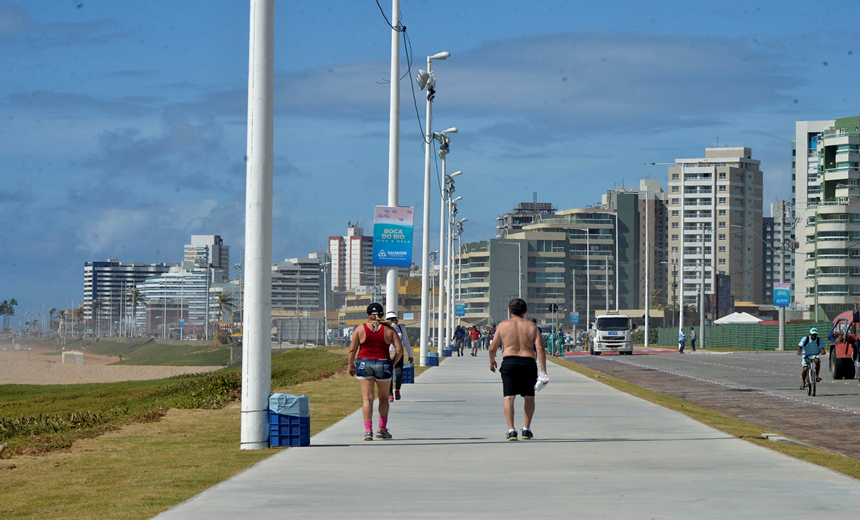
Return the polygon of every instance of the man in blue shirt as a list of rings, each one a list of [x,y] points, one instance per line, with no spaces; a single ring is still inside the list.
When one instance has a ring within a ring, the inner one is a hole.
[[[684,353],[685,339],[685,335],[684,328],[681,328],[679,334],[678,342],[679,344],[679,353],[682,354]]]
[[[825,352],[824,344],[818,336],[818,332],[817,328],[812,328],[807,336],[800,341],[797,351],[797,355],[802,355],[802,384],[800,388],[802,390],[806,389],[806,378],[810,361],[814,360],[817,374],[820,374],[820,364],[819,355],[823,355]],[[821,378],[817,376],[816,381],[820,382]]]

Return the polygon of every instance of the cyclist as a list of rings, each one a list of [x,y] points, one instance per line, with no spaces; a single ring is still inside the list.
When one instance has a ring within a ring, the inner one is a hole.
[[[813,328],[809,330],[809,335],[802,338],[798,346],[797,355],[802,355],[802,384],[800,388],[802,390],[806,389],[806,378],[810,361],[814,360],[817,375],[820,374],[820,364],[819,355],[823,355],[825,351],[824,345],[819,337],[817,328]],[[816,383],[821,381],[821,377],[816,377]]]

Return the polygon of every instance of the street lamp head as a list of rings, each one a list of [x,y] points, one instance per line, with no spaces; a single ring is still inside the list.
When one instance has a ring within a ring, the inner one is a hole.
[[[644,165],[656,165],[656,163],[654,162],[645,162]]]
[[[450,57],[450,53],[446,51],[445,51],[434,54],[434,55],[428,57],[431,60],[444,60]]]
[[[461,196],[459,196],[455,198],[451,201],[454,203],[458,202],[458,201],[462,200],[463,197]]]
[[[464,172],[460,171],[456,171],[448,175],[448,177],[454,177],[462,174]]]
[[[458,133],[458,128],[456,127],[451,127],[445,130],[441,132],[444,134],[457,133]]]
[[[462,224],[464,222],[468,221],[468,218],[463,218],[458,221],[458,223]]]
[[[434,73],[419,69],[416,79],[420,90],[424,90],[426,86],[432,89],[435,87],[435,81],[436,83]]]

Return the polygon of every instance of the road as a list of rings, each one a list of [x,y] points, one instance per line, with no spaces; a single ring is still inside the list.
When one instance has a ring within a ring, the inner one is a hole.
[[[637,351],[634,356],[601,355],[593,356],[578,354],[565,356],[568,360],[622,379],[773,430],[821,447],[860,458],[860,448],[854,447],[853,441],[843,441],[844,432],[860,428],[860,384],[855,380],[833,380],[823,362],[824,375],[815,398],[800,390],[800,358],[792,352],[754,353],[713,353],[701,350],[680,355],[674,351]]]

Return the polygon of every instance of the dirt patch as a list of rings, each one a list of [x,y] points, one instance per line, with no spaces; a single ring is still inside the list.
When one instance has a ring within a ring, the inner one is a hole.
[[[570,357],[566,360],[628,382],[762,427],[763,432],[770,431],[779,433],[827,450],[860,460],[860,446],[847,432],[853,432],[860,424],[860,419],[857,415],[753,393],[738,389],[728,388],[648,368],[634,366],[593,357]]]
[[[139,380],[159,379],[183,374],[207,372],[223,368],[219,366],[198,366],[194,367],[109,365],[118,361],[118,357],[98,355],[84,352],[84,365],[62,364],[61,352],[54,349],[34,347],[30,350],[0,350],[0,384],[63,384],[100,383]]]

